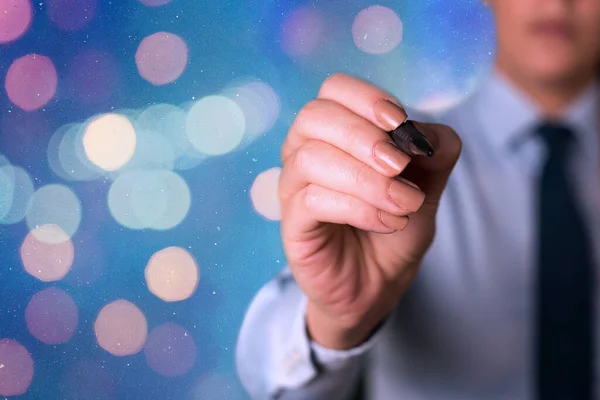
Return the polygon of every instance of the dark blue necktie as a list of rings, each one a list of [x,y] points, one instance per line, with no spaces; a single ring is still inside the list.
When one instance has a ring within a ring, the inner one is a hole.
[[[594,274],[590,241],[572,184],[567,165],[575,141],[570,130],[564,126],[556,124],[544,124],[536,131],[546,144],[547,156],[539,180],[539,226],[537,300],[537,320],[536,375],[537,399],[586,400],[594,398],[594,317]]]

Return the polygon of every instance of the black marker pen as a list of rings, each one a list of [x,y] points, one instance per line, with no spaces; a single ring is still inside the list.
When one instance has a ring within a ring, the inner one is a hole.
[[[402,151],[410,156],[417,155],[424,155],[430,157],[434,156],[434,150],[431,144],[424,134],[415,126],[414,121],[408,119],[395,129],[387,133],[391,136],[391,137],[395,145]]]

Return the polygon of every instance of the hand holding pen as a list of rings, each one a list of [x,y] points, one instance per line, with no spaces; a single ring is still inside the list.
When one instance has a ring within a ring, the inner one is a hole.
[[[354,77],[337,73],[324,82],[317,97],[300,111],[290,130],[282,149],[283,167],[279,185],[279,194],[282,210],[281,233],[287,260],[298,284],[308,298],[307,319],[308,331],[314,340],[329,348],[349,348],[362,342],[385,317],[411,283],[418,270],[421,258],[431,244],[438,203],[449,175],[460,154],[460,140],[451,128],[441,125],[419,123],[409,120],[399,102],[382,90]]]

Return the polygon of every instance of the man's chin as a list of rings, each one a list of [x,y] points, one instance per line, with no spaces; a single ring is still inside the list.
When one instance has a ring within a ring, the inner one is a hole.
[[[539,62],[532,65],[528,69],[530,77],[535,80],[548,84],[555,85],[570,85],[581,80],[586,75],[586,71],[574,64],[563,59],[561,60],[549,60],[546,62]]]

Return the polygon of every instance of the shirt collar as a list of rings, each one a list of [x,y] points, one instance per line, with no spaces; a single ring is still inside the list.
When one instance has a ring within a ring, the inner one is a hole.
[[[492,69],[480,82],[479,87],[471,98],[476,109],[476,113],[485,132],[483,132],[495,147],[500,148],[517,145],[530,134],[543,119],[542,113],[535,103],[496,70]],[[566,108],[561,118],[563,122],[574,128],[576,136],[585,135],[585,136],[596,135],[600,132],[600,85],[597,80],[587,88],[570,106]]]

